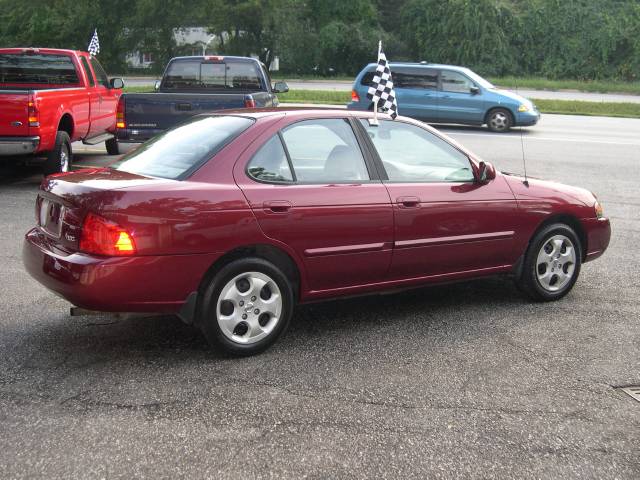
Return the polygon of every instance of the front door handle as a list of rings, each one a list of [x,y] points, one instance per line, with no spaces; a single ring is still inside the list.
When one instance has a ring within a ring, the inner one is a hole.
[[[268,213],[287,213],[291,209],[292,205],[289,201],[277,200],[271,201],[264,201],[263,206],[264,210]]]
[[[401,196],[403,197],[398,197],[396,200],[397,204],[402,208],[419,208],[420,206],[420,200],[418,197],[408,196]]]

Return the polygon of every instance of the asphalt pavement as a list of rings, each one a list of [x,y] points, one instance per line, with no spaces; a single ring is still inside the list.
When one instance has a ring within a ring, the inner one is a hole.
[[[110,316],[69,317],[69,304],[43,288],[24,272],[20,256],[22,236],[34,223],[34,201],[40,177],[33,167],[5,173],[0,180],[2,305],[0,327],[0,478],[501,478],[640,478],[640,403],[615,388],[640,383],[640,252],[637,240],[640,230],[640,120],[545,115],[538,127],[496,135],[479,128],[440,127],[502,170],[523,172],[522,145],[530,175],[586,187],[596,192],[612,222],[613,236],[609,249],[601,259],[585,264],[575,288],[564,300],[551,304],[528,303],[508,279],[499,278],[298,307],[290,331],[263,355],[242,359],[227,358],[209,350],[201,334],[172,317],[118,319]],[[99,147],[76,148],[78,165],[102,165],[111,160]]]

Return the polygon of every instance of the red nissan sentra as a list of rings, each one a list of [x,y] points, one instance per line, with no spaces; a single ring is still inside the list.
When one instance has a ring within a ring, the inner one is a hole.
[[[503,174],[431,127],[412,119],[382,115],[378,126],[370,124],[371,113],[324,110],[251,110],[197,117],[139,147],[111,167],[50,176],[43,181],[36,203],[37,226],[26,234],[23,251],[24,265],[34,278],[78,307],[101,311],[174,313],[199,327],[212,345],[242,356],[259,352],[274,342],[288,327],[295,303],[498,274],[511,274],[524,292],[535,301],[558,300],[568,293],[576,282],[582,263],[600,257],[610,240],[610,225],[594,195],[583,189]]]

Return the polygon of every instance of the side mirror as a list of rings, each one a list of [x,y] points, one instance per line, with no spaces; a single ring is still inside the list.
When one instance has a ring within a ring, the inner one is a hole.
[[[110,88],[113,89],[122,89],[124,86],[124,80],[121,78],[112,78],[110,81]]]
[[[496,175],[495,169],[491,163],[486,163],[482,161],[478,164],[477,177],[477,181],[480,183],[486,183],[491,180],[495,179]]]
[[[476,95],[480,93],[480,88],[476,86],[472,86],[471,88],[470,86],[470,92],[472,95]]]
[[[281,82],[276,82],[273,88],[274,93],[285,93],[289,91],[289,88],[287,83],[283,81],[279,81]]]
[[[161,82],[160,80],[156,80],[154,84],[154,90],[158,91],[160,88]]]

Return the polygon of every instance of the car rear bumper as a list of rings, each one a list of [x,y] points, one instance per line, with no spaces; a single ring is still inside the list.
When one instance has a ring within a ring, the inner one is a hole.
[[[0,156],[6,156],[25,155],[32,154],[37,151],[40,144],[40,136],[33,136],[31,137],[0,137]]]
[[[142,143],[166,131],[162,129],[152,129],[146,128],[142,129],[130,128],[124,129],[118,129],[116,132],[116,137],[119,142],[126,143]]]
[[[66,253],[55,248],[49,238],[35,227],[25,235],[22,254],[24,266],[30,275],[47,288],[77,306],[90,310],[116,312],[178,313],[190,293],[197,291],[202,277],[221,254],[172,255],[161,256],[101,257],[80,253]]]
[[[601,256],[605,251],[609,244],[611,236],[611,230],[609,218],[588,218],[581,221],[585,232],[587,243],[587,251],[585,257],[585,262],[593,260]]]

